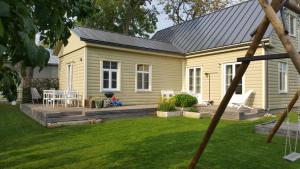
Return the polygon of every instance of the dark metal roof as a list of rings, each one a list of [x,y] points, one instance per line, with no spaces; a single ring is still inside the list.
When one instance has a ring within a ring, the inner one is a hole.
[[[189,53],[199,51],[232,45],[243,43],[251,41],[251,37],[250,35],[257,27],[262,19],[264,15],[263,11],[257,0],[251,0],[246,2],[242,3],[205,15],[199,17],[189,21],[158,31],[151,39],[164,42],[173,44],[175,46],[185,53]],[[265,34],[264,38],[269,38],[272,33],[272,26],[269,27]]]
[[[147,39],[130,36],[122,35],[123,34],[114,33],[98,30],[82,27],[75,27],[75,28],[71,30],[77,35],[81,38],[80,39],[86,42],[95,43],[112,46],[123,47],[128,48],[145,50],[152,51],[162,52],[179,54],[183,54],[183,52],[181,51],[176,47],[170,43],[162,42],[154,40]]]

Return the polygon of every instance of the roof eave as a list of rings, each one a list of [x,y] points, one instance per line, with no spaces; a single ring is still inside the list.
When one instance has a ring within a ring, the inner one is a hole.
[[[81,40],[87,43],[92,43],[108,46],[112,46],[116,47],[123,48],[138,50],[153,52],[163,53],[168,54],[175,55],[179,55],[183,57],[184,55],[184,53],[168,51],[161,50],[155,49],[146,48],[142,47],[127,45],[115,43],[102,41],[90,39],[88,39],[80,37],[80,41]]]

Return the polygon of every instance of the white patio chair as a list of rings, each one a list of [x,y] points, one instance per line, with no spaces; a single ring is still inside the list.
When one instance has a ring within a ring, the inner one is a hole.
[[[44,105],[48,106],[48,104],[52,104],[53,100],[54,90],[43,90],[43,107]]]
[[[72,104],[74,103],[74,100],[77,105],[79,108],[79,96],[77,91],[66,91],[65,94],[65,107],[67,107],[67,104],[73,103]]]
[[[169,99],[174,96],[175,96],[175,92],[172,90],[161,90],[162,99]]]
[[[35,88],[31,88],[31,93],[32,101],[33,105],[35,100],[37,101],[42,98],[37,89]]]
[[[230,103],[231,108],[232,107],[236,107],[234,108],[241,109],[239,108],[244,107],[252,109],[252,107],[247,106],[246,103],[249,98],[254,91],[255,90],[248,90],[244,95],[243,94],[241,99]]]

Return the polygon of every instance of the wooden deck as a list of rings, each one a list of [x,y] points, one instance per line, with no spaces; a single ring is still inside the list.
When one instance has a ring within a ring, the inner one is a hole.
[[[86,124],[92,124],[102,122],[103,120],[119,118],[126,118],[133,117],[148,116],[155,115],[157,105],[144,105],[128,106],[114,107],[108,108],[94,109],[78,107],[67,107],[69,108],[61,107],[57,107],[53,108],[44,106],[40,104],[21,104],[20,107],[21,111],[44,126],[49,127],[57,127],[65,125]]]
[[[261,117],[267,112],[262,109],[252,108],[254,109],[246,108],[241,108],[239,109],[235,108],[227,107],[222,117],[222,119],[231,120],[244,120],[256,118]],[[199,112],[207,112],[211,114],[213,116],[216,111],[218,107],[218,105],[213,105],[209,106],[199,106],[197,107]]]

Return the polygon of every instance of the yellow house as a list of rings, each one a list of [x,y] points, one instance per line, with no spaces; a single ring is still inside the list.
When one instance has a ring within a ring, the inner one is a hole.
[[[146,39],[81,27],[72,29],[68,45],[61,47],[59,54],[59,81],[60,89],[78,90],[86,101],[91,97],[104,97],[104,92],[111,91],[126,105],[149,104],[157,103],[162,90],[185,91],[196,96],[200,103],[204,100],[213,100],[216,105],[220,102],[237,70],[240,64],[237,60],[238,57],[243,57],[251,41],[251,34],[258,25],[264,15],[260,6],[256,0],[251,0],[180,24],[159,31],[150,39]],[[248,90],[254,90],[248,101],[248,106],[270,110],[274,110],[284,108],[298,87],[300,79],[293,65],[289,59],[269,60],[252,62],[234,95],[232,100],[240,99]],[[255,55],[261,55],[285,52],[276,34],[270,25],[260,46]],[[295,45],[298,46],[299,32],[298,15],[285,9],[286,27]]]

